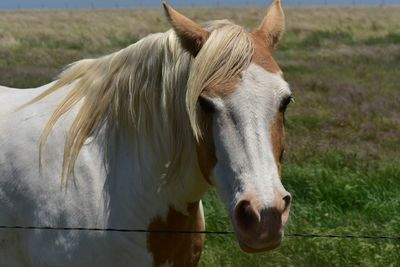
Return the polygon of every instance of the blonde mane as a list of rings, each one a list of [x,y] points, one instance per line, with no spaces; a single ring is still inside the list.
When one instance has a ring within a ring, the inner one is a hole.
[[[94,134],[105,125],[109,137],[112,131],[117,132],[119,136],[124,135],[132,139],[139,135],[148,136],[157,147],[162,143],[163,148],[152,148],[159,153],[164,153],[166,168],[164,177],[178,176],[182,160],[193,155],[196,143],[201,137],[201,128],[198,121],[197,102],[200,93],[209,86],[218,86],[233,77],[250,64],[253,52],[253,45],[249,36],[240,26],[225,22],[212,22],[207,28],[211,33],[208,40],[195,58],[183,50],[173,30],[163,33],[153,34],[118,52],[96,59],[88,59],[76,62],[67,68],[60,76],[59,80],[49,89],[27,104],[34,103],[67,85],[71,86],[67,94],[55,110],[42,133],[40,145],[40,158],[43,158],[44,146],[51,130],[60,117],[79,103],[79,110],[68,132],[64,150],[62,173],[62,182],[64,186],[68,177],[73,175],[74,165],[79,153],[87,138]]]

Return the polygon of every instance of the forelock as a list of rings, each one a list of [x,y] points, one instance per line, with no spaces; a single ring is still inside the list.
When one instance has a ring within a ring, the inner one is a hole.
[[[215,21],[210,23],[208,27],[211,31],[209,38],[195,59],[193,63],[189,77],[186,99],[187,110],[194,135],[198,140],[201,135],[200,128],[198,124],[197,112],[196,108],[198,98],[202,91],[209,87],[215,87],[222,84],[227,81],[236,76],[244,69],[248,67],[251,62],[253,54],[253,42],[249,34],[241,27],[233,24],[228,21]]]

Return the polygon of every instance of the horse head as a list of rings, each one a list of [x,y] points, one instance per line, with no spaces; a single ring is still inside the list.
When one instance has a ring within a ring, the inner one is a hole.
[[[229,212],[232,224],[241,248],[247,252],[257,252],[271,250],[279,245],[283,236],[283,228],[288,218],[292,195],[286,191],[281,182],[281,164],[284,147],[284,114],[287,106],[292,98],[288,84],[283,78],[282,72],[273,57],[273,53],[284,31],[284,14],[279,0],[275,0],[261,24],[255,31],[247,33],[252,45],[252,59],[228,80],[207,84],[199,93],[196,100],[196,116],[199,121],[201,135],[196,136],[198,141],[197,150],[199,165],[204,177],[216,187]],[[212,33],[176,11],[164,3],[166,14],[176,33],[183,48],[195,57],[201,57],[208,42],[213,42]],[[225,60],[230,61],[229,54]]]

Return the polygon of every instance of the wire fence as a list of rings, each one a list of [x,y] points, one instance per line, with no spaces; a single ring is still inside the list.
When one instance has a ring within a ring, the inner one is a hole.
[[[235,233],[232,231],[190,231],[168,230],[156,230],[132,229],[104,228],[65,227],[37,226],[12,226],[0,225],[0,230],[38,230],[61,231],[70,231],[111,232],[136,233],[168,234],[195,234],[218,235],[231,235]],[[288,237],[301,238],[325,238],[348,239],[362,239],[377,240],[396,241],[400,242],[400,236],[391,236],[387,235],[383,236],[377,235],[360,235],[338,234],[326,234],[304,233],[289,233],[284,235]]]
[[[95,8],[127,8],[150,7],[160,7],[161,3],[161,0],[86,0],[82,1],[78,0],[41,0],[37,1],[23,0],[2,0],[0,3],[0,9],[51,9],[56,8],[56,9]],[[300,7],[313,6],[383,6],[400,5],[400,0],[282,0],[283,4],[286,6]],[[269,4],[270,0],[232,0],[228,1],[220,0],[205,0],[201,1],[189,0],[170,0],[167,2],[176,7],[255,7],[257,6],[264,7]]]

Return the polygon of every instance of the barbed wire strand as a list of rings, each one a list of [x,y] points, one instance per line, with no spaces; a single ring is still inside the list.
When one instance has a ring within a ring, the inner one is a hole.
[[[0,229],[19,230],[42,230],[65,231],[81,231],[104,232],[115,232],[138,233],[144,233],[167,234],[196,234],[219,235],[231,235],[235,233],[232,231],[198,231],[158,230],[131,229],[105,228],[95,228],[73,227],[60,227],[40,226],[42,227],[34,226],[12,226],[0,225]],[[360,239],[383,240],[387,240],[400,241],[400,236],[381,236],[359,235],[337,234],[324,234],[302,233],[289,233],[284,235],[288,237],[309,238],[328,238],[351,239]]]

